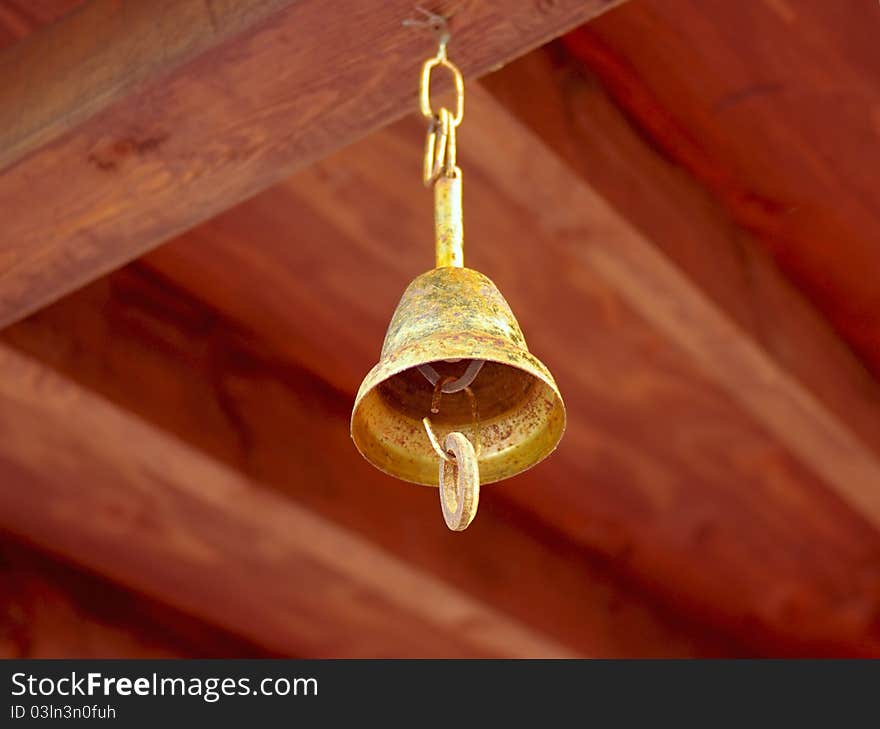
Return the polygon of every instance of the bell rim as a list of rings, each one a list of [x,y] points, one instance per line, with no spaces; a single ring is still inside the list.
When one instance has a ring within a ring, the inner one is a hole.
[[[359,453],[373,466],[382,472],[408,482],[437,488],[437,482],[408,478],[387,469],[368,456],[355,435],[355,424],[358,412],[364,398],[369,392],[391,378],[419,365],[440,361],[445,358],[480,359],[516,368],[538,379],[552,391],[561,414],[561,423],[552,446],[524,468],[505,475],[487,478],[482,484],[493,483],[510,478],[531,469],[549,456],[556,450],[564,435],[567,425],[567,411],[564,400],[554,379],[546,365],[528,350],[517,346],[502,338],[484,334],[468,335],[465,341],[453,341],[451,347],[448,334],[440,333],[395,351],[393,365],[381,360],[369,371],[362,382],[354,402],[350,422],[350,435]],[[432,339],[443,340],[444,357],[430,356],[423,351]],[[509,353],[508,358],[497,355],[499,351]]]

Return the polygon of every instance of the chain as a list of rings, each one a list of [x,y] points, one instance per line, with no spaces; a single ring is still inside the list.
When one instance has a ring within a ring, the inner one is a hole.
[[[444,35],[440,40],[437,55],[423,63],[420,85],[419,105],[421,113],[429,122],[425,146],[423,170],[423,180],[426,186],[433,184],[440,176],[455,177],[458,172],[456,165],[456,130],[463,118],[464,108],[464,85],[460,69],[447,58],[447,49],[448,35]],[[445,107],[441,107],[436,113],[431,106],[431,78],[433,70],[439,67],[444,68],[452,74],[456,96],[456,109],[454,114]]]

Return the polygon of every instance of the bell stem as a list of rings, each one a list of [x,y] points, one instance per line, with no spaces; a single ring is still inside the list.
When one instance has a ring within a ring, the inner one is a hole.
[[[455,167],[453,176],[441,175],[434,184],[435,210],[435,229],[436,267],[463,267],[463,225],[462,202],[462,174],[459,168]]]

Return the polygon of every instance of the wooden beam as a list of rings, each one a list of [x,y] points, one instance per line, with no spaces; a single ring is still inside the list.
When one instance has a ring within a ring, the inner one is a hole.
[[[701,179],[685,170],[669,146],[688,137],[669,114],[663,110],[621,61],[582,30],[566,41],[571,46],[575,38],[582,57],[589,49],[595,65],[603,71],[602,79],[590,75],[582,60],[574,64],[561,44],[532,54],[484,80],[485,87],[553,151],[577,177],[603,197],[642,234],[644,241],[671,261],[742,333],[737,337],[752,342],[875,451],[880,453],[880,392],[875,379],[821,314],[778,268],[760,240],[741,220],[734,219]],[[699,168],[711,167],[711,160],[700,159]],[[686,157],[697,154],[684,141]]]
[[[534,181],[527,194],[521,185],[508,183],[508,191],[537,216],[553,217],[547,224],[566,231],[572,253],[598,272],[615,291],[652,324],[693,357],[700,367],[858,512],[880,530],[880,426],[880,388],[832,333],[829,326],[807,308],[794,289],[764,267],[764,282],[777,305],[794,314],[795,320],[782,325],[788,351],[781,359],[752,332],[745,330],[667,260],[651,240],[623,220],[596,192],[574,176],[559,156],[557,164],[535,166]],[[480,147],[501,181],[510,181],[534,151],[534,138],[523,140],[522,151],[514,153],[510,144],[488,146],[497,137],[485,133]],[[603,245],[595,239],[595,230],[613,231],[613,245]],[[500,125],[508,121],[487,105],[492,123]],[[807,353],[821,357],[820,364],[801,361]],[[559,190],[569,190],[567,204],[559,204]],[[714,256],[718,249],[705,247],[706,256]],[[801,372],[815,390],[800,380]],[[827,406],[819,392],[837,408]],[[749,320],[755,328],[764,321]],[[589,221],[582,211],[590,210]]]
[[[270,653],[157,603],[123,589],[97,576],[49,557],[25,544],[0,534],[0,658],[240,658],[273,657]]]
[[[606,250],[598,250],[591,261],[645,306],[645,313],[703,362],[705,368],[850,503],[875,524],[880,524],[880,492],[877,488],[877,455],[880,451],[880,387],[829,326],[784,277],[750,234],[735,228],[701,188],[650,148],[594,82],[555,62],[546,54],[535,54],[489,81],[491,91],[555,148],[560,158],[630,215],[647,236],[641,238],[652,250],[634,250],[626,263],[612,262]],[[697,288],[685,287],[666,277],[656,262],[667,255],[683,269]],[[710,314],[698,300],[707,299],[724,313],[720,318]],[[627,258],[627,246],[617,245],[612,252],[617,259]],[[540,115],[528,110],[536,98],[530,94],[540,94]],[[701,310],[702,325],[685,319]],[[643,296],[649,285],[656,295],[650,301]],[[659,304],[665,299],[676,309],[674,313]],[[747,387],[744,373],[753,373]]]
[[[603,87],[637,133],[687,178],[698,181],[722,212],[748,235],[821,312],[876,376],[880,377],[880,304],[874,272],[880,271],[880,196],[873,172],[880,167],[877,112],[880,101],[880,54],[875,53],[871,30],[878,20],[874,3],[829,3],[824,0],[740,3],[687,0],[644,0],[564,37],[565,62],[585,71],[585,76]]]
[[[256,193],[306,165],[414,108],[419,63],[434,52],[430,33],[401,25],[415,11],[411,0],[376,3],[272,0],[163,2],[160,7],[97,0],[0,55],[0,106],[9,117],[0,141],[7,167],[0,180],[0,206],[5,212],[4,233],[0,246],[0,327],[7,324],[129,260],[170,237]],[[553,3],[512,1],[468,4],[456,15],[451,52],[469,78],[477,76],[611,7],[617,0],[569,0]]]
[[[677,616],[635,585],[620,581],[613,563],[580,549],[552,526],[534,518],[528,511],[490,499],[482,506],[478,523],[464,535],[450,535],[439,514],[435,491],[401,483],[376,471],[357,454],[347,434],[351,395],[331,387],[311,373],[274,355],[219,314],[139,265],[132,265],[5,331],[5,341],[26,352],[243,473],[250,478],[398,556],[411,567],[435,577],[583,654],[609,656],[671,656],[739,654],[746,650],[701,623],[699,616]]]
[[[84,2],[84,0],[54,0],[50,3],[34,3],[29,0],[4,0],[0,5],[0,49],[6,48],[26,37],[42,26],[58,20]]]
[[[468,121],[458,136],[466,170],[467,261],[495,278],[518,314],[532,348],[555,372],[569,407],[570,427],[558,453],[540,468],[493,491],[493,498],[525,511],[589,551],[613,561],[617,570],[688,615],[701,614],[740,637],[760,633],[808,643],[807,652],[880,651],[868,636],[880,598],[871,586],[880,576],[870,555],[879,548],[875,491],[879,470],[873,444],[742,331],[719,309],[545,145],[488,96],[471,89]],[[274,351],[299,361],[341,389],[351,393],[373,361],[398,294],[415,273],[430,266],[430,196],[416,184],[423,125],[416,119],[383,132],[150,255],[150,264],[265,339]],[[862,375],[839,386],[852,402],[876,396],[876,385]]]
[[[0,164],[0,171],[121,99],[131,95],[139,85],[164,76],[191,59],[219,45],[290,4],[290,0],[219,0],[192,2],[165,0],[149,3],[121,3],[114,0],[92,0],[65,19],[30,35],[27,41],[9,46],[0,53],[0,128],[4,130]]]
[[[313,656],[571,656],[569,649],[438,580],[409,567],[388,552],[273,493],[259,487],[7,347],[0,351],[0,471],[0,526],[132,588],[280,652]]]

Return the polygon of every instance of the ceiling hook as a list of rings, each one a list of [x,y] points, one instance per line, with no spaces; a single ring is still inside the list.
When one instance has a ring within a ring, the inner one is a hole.
[[[451,37],[451,32],[449,28],[449,19],[451,15],[447,16],[436,13],[421,6],[416,6],[414,10],[422,16],[419,18],[409,18],[404,20],[402,24],[408,27],[426,27],[431,29],[434,33],[437,39],[438,45],[438,57],[442,58],[446,58],[446,49]]]

